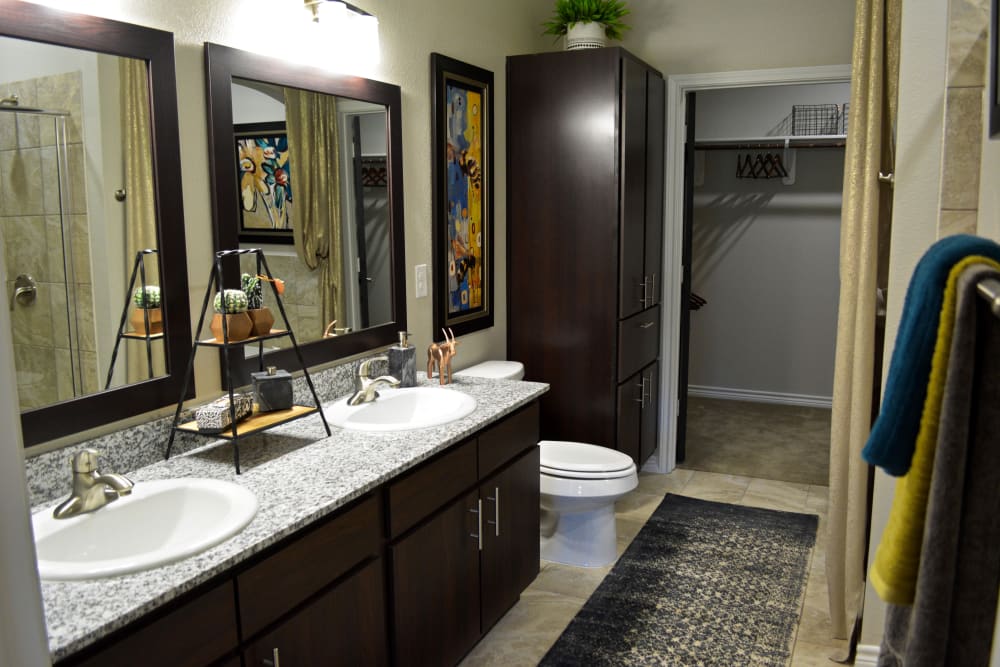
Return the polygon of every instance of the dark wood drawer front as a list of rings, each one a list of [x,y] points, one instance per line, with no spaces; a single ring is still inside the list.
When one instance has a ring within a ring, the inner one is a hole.
[[[225,583],[176,608],[167,614],[136,630],[110,647],[83,661],[70,660],[68,664],[97,666],[142,664],[152,667],[202,666],[214,662],[238,645],[234,595],[231,580]]]
[[[411,528],[445,504],[476,483],[477,464],[476,439],[472,439],[457,445],[440,457],[422,465],[388,486],[390,539],[394,539]]]
[[[249,637],[345,573],[363,560],[380,553],[382,513],[380,496],[374,495],[285,546],[281,550],[237,576],[241,622],[244,638]]]
[[[656,306],[639,313],[619,323],[618,372],[618,378],[619,382],[632,375],[651,362],[656,359],[659,347],[660,329],[660,307]]]
[[[487,428],[479,434],[479,457],[478,478],[483,479],[522,452],[536,445],[539,440],[539,406],[537,401],[507,417],[502,421]]]

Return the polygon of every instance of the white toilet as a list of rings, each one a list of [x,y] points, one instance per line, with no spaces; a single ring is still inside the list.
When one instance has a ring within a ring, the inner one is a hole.
[[[474,365],[470,367],[454,373],[455,376],[463,376],[510,380],[521,380],[524,376],[524,367],[521,362],[511,361],[490,360]]]
[[[541,559],[575,566],[600,567],[613,563],[616,557],[616,530],[614,506],[616,500],[636,488],[638,481],[636,466],[629,455],[605,447],[575,442],[541,441],[540,491],[541,495]]]
[[[615,450],[590,444],[558,441],[540,441],[541,559],[575,566],[599,567],[611,564],[616,558],[616,532],[614,504],[617,499],[637,487],[638,481],[636,467],[630,456]],[[480,363],[454,374],[460,376],[520,380],[524,375],[524,368],[521,362],[492,360]]]

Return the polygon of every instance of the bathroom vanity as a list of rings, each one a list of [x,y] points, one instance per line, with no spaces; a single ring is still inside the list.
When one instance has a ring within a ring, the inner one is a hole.
[[[191,558],[133,575],[73,582],[42,581],[52,659],[61,665],[219,665],[456,664],[516,601],[538,572],[539,398],[548,388],[546,384],[457,378],[454,387],[476,398],[478,407],[468,418],[442,426],[395,433],[365,433],[336,429],[328,439],[321,427],[304,420],[275,429],[247,446],[243,475],[234,475],[226,447],[209,446],[130,473],[135,482],[167,477],[214,477],[246,485],[261,504],[256,518],[237,536]]]

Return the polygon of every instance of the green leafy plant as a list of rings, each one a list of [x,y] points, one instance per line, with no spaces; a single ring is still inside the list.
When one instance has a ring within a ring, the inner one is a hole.
[[[576,23],[596,22],[603,25],[605,34],[609,39],[620,40],[625,30],[631,28],[620,19],[629,14],[626,4],[620,0],[556,0],[553,15],[549,21],[543,23],[544,30],[543,34],[550,34],[558,37],[566,34],[571,26]]]
[[[214,299],[213,305],[216,311],[220,313],[231,314],[246,312],[248,305],[248,300],[246,295],[241,289],[225,289],[221,294],[217,293]],[[225,303],[224,310],[222,303],[223,299]]]
[[[159,286],[153,285],[148,285],[144,287],[139,287],[135,289],[132,297],[135,305],[140,308],[147,309],[157,308],[161,306],[161,290]]]
[[[246,294],[248,302],[248,309],[255,310],[263,308],[263,294],[262,283],[259,276],[243,273],[241,276],[241,283],[242,291]]]

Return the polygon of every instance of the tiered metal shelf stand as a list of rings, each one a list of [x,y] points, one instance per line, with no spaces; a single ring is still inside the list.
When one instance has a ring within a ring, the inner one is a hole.
[[[331,430],[321,409],[319,399],[286,314],[262,249],[221,250],[216,253],[193,344],[166,450],[168,460],[177,431],[199,434],[206,437],[232,441],[235,472],[240,475],[239,439],[318,412],[327,435],[331,435]],[[288,337],[293,348],[316,407],[294,404],[290,409],[261,413],[256,411],[238,423],[235,412],[234,393],[229,364],[231,350],[244,347],[249,344],[258,344],[258,357],[261,372],[264,370],[263,349],[264,340]],[[266,276],[279,311],[287,329],[271,329],[270,333],[230,342],[226,317],[222,318],[223,341],[219,342],[214,337],[201,339],[206,314],[211,308],[210,303],[214,293],[221,294],[223,290],[223,262],[236,260],[237,265],[241,255],[255,254],[257,275]],[[195,420],[179,423],[184,400],[192,374],[195,355],[199,347],[221,348],[223,376],[229,395],[231,426],[222,432],[201,433]]]

